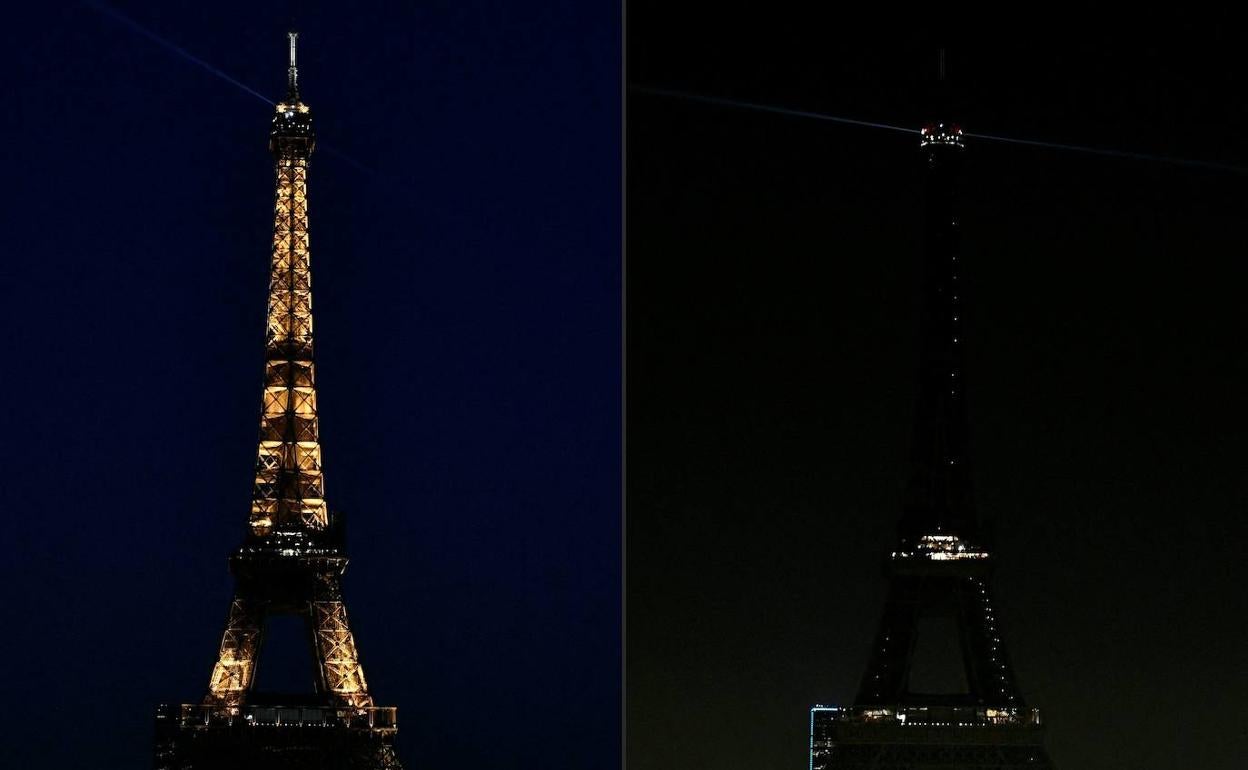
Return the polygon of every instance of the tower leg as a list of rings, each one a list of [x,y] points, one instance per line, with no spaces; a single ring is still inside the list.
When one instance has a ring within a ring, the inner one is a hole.
[[[234,706],[242,704],[254,681],[263,617],[263,609],[260,602],[236,596],[231,604],[217,661],[212,672],[207,701],[214,704]]]
[[[897,701],[906,690],[915,643],[920,607],[920,587],[915,580],[893,579],[890,583],[884,611],[866,671],[860,685],[857,702],[877,704]]]
[[[345,605],[341,599],[339,575],[333,574],[319,577],[315,598],[309,604],[314,636],[314,644],[320,669],[320,680],[323,690],[344,704],[364,708],[372,705],[354,639],[348,623]]]
[[[975,703],[1005,708],[1021,707],[1022,703],[1004,647],[1000,640],[996,617],[985,580],[975,577],[939,577],[907,576],[891,579],[884,615],[877,634],[867,670],[860,686],[857,704],[885,704],[903,702],[913,693],[910,689],[911,672],[920,619],[926,615],[948,614],[956,621],[968,696]]]

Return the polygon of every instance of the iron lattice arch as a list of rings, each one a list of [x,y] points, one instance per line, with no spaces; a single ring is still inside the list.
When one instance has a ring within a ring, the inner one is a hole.
[[[923,617],[949,617],[957,624],[959,645],[968,687],[967,700],[977,704],[1008,708],[1024,705],[1000,633],[999,624],[986,581],[981,576],[949,574],[958,571],[937,564],[914,569],[912,574],[894,574],[890,579],[889,592],[870,660],[862,680],[856,702],[863,705],[908,702],[914,695],[909,689],[914,652]]]
[[[338,574],[322,574],[314,581],[321,585],[314,596],[293,607],[284,606],[267,594],[264,586],[250,586],[237,592],[228,612],[226,628],[210,681],[206,703],[236,707],[245,703],[253,688],[265,620],[272,614],[294,614],[302,617],[311,636],[318,665],[317,691],[336,704],[363,707],[373,706],[340,592]]]

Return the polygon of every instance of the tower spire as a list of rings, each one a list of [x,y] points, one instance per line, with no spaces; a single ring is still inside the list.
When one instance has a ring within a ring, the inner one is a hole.
[[[288,100],[297,102],[299,100],[298,85],[297,52],[298,31],[290,31],[288,34],[289,50],[288,71],[287,98]]]

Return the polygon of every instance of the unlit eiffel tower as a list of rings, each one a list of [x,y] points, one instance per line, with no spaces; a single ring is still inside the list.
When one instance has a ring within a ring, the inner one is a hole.
[[[290,33],[287,97],[276,105],[269,142],[276,169],[275,214],[268,303],[264,393],[251,511],[245,540],[229,561],[237,585],[205,699],[199,704],[163,705],[158,709],[155,760],[157,770],[281,768],[400,768],[391,745],[397,728],[395,707],[376,706],[368,690],[339,585],[348,561],[343,551],[343,521],[326,505],[321,463],[313,357],[312,311],[307,208],[307,171],[315,140],[310,110],[299,97],[295,33]],[[315,663],[312,695],[254,692],[258,659],[267,620],[277,614],[302,617]]]
[[[899,544],[887,559],[885,571],[889,584],[885,608],[869,662],[852,707],[815,706],[811,711],[810,769],[815,770],[934,768],[1052,768],[1042,744],[1043,733],[1039,711],[1026,706],[1011,669],[987,582],[994,564],[972,502],[964,385],[964,312],[955,183],[964,149],[962,131],[955,125],[938,121],[921,130],[926,192],[924,291],[920,385],[913,442],[912,475],[899,528]],[[940,671],[923,686],[921,666],[934,660],[921,654],[921,629],[929,635],[943,631],[951,636],[949,661],[961,677]],[[943,692],[924,692],[944,674]]]

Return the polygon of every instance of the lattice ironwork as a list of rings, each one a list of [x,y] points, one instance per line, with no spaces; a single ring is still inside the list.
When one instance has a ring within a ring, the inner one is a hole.
[[[261,602],[244,598],[235,598],[231,604],[217,661],[214,667],[209,686],[212,699],[216,702],[231,706],[241,704],[251,689],[254,679],[264,617]]]
[[[368,694],[362,668],[359,663],[353,638],[347,624],[345,607],[342,602],[315,602],[313,606],[316,628],[317,648],[325,680],[326,690],[342,701],[358,706],[371,705],[372,701]]]
[[[233,603],[209,687],[209,703],[242,704],[253,684],[265,616],[279,612],[302,615],[310,628],[320,672],[318,686],[333,702],[363,707],[371,703],[338,583],[345,564],[328,532],[331,517],[325,500],[315,389],[307,187],[309,159],[315,145],[310,109],[298,98],[296,72],[292,65],[287,99],[276,105],[270,148],[274,154],[276,175],[273,241],[267,312],[265,374],[255,480],[250,521],[250,540],[235,561],[236,574],[240,574],[239,594]]]
[[[313,355],[312,304],[307,205],[307,157],[278,157],[272,261],[267,320],[265,381],[251,518],[252,532],[257,536],[295,529],[321,530],[329,525],[321,463]],[[305,104],[278,104],[278,111],[306,110]]]
[[[307,187],[309,159],[316,144],[310,109],[299,97],[293,32],[287,98],[276,106],[270,140],[276,171],[273,239],[266,325],[264,386],[252,505],[244,544],[230,560],[237,587],[203,704],[176,705],[163,707],[158,719],[157,768],[253,767],[400,768],[391,743],[397,727],[394,708],[373,706],[340,588],[347,561],[342,552],[342,519],[326,505],[319,434],[314,363]],[[317,664],[313,696],[255,694],[257,665],[267,619],[278,614],[302,617]],[[264,706],[276,697],[294,698],[294,703]]]

